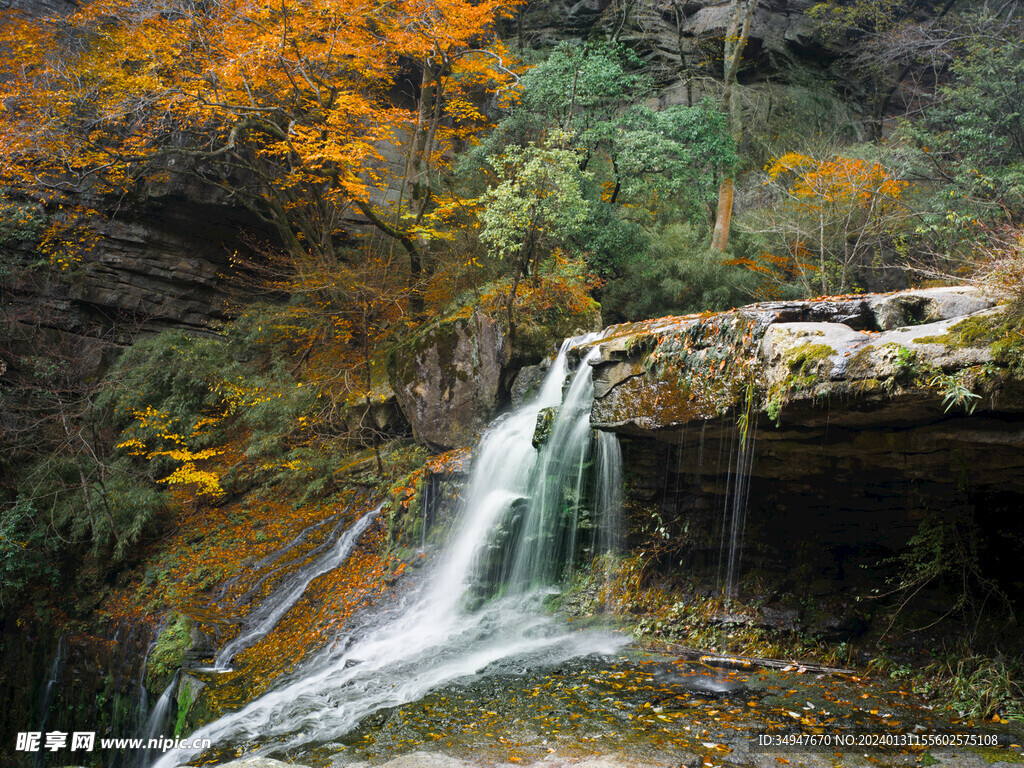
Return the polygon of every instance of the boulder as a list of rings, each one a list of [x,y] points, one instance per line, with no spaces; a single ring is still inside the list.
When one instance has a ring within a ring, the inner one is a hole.
[[[507,335],[496,320],[478,309],[467,315],[457,315],[437,323],[418,335],[395,353],[391,368],[394,393],[417,441],[435,448],[448,449],[471,443],[476,433],[495,413],[501,400],[503,373],[511,358],[511,345]]]

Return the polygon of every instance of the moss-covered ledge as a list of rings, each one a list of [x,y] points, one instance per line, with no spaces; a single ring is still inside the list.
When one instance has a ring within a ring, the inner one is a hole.
[[[957,409],[1024,413],[1024,367],[1019,350],[1007,341],[1004,308],[974,288],[963,286],[844,298],[757,304],[718,314],[668,318],[614,327],[598,343],[592,424],[596,428],[637,435],[676,429],[690,422],[730,417],[739,420],[759,412],[777,424],[793,416],[809,427],[828,419],[837,424],[861,425],[929,422]]]

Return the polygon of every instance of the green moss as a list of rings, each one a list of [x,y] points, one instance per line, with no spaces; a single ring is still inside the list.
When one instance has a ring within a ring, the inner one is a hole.
[[[183,691],[185,698],[179,697],[177,715],[174,733],[177,739],[216,719],[217,715],[209,704],[209,696],[203,695],[211,689],[198,686],[187,686],[187,691]]]
[[[980,347],[989,345],[997,338],[1002,318],[1001,316],[984,315],[969,317],[950,327],[946,334],[920,337],[914,339],[914,344],[941,344],[949,348]]]
[[[186,651],[191,644],[191,620],[182,614],[172,614],[172,618],[161,632],[147,663],[146,677],[148,689],[153,692],[163,691],[175,671],[180,667]]]
[[[183,682],[177,698],[177,716],[174,731],[175,738],[181,737],[187,728],[187,722],[188,714],[191,709],[194,699],[194,693],[191,685]]]
[[[1017,312],[1009,310],[999,315],[984,315],[969,317],[952,326],[945,335],[923,337],[913,340],[918,344],[940,344],[952,349],[990,347],[995,363],[1009,369],[1017,378],[1024,377],[1024,318]]]
[[[835,351],[827,344],[806,344],[795,348],[788,353],[786,361],[790,371],[797,375],[805,376],[821,374],[826,375],[831,369],[831,365],[822,372],[820,364],[834,355]]]
[[[1006,748],[990,747],[989,748],[979,747],[972,750],[990,764],[1003,764],[1007,763],[1014,764],[1024,764],[1024,755]]]

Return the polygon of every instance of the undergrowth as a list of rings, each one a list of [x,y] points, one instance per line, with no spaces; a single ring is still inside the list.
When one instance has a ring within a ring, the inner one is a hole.
[[[693,578],[678,582],[660,579],[648,569],[645,558],[604,556],[578,571],[568,590],[557,600],[557,608],[575,621],[600,614],[632,631],[640,642],[677,651],[688,650],[814,663],[847,669],[867,660],[866,673],[889,676],[933,704],[952,709],[961,717],[990,720],[1024,720],[1024,656],[996,649],[985,637],[999,635],[996,630],[951,641],[933,640],[932,650],[910,658],[883,644],[874,645],[866,636],[860,641],[826,641],[803,629],[780,630],[758,626],[759,610],[758,602],[726,601]]]

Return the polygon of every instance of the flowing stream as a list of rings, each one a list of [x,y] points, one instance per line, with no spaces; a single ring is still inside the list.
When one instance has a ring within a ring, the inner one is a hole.
[[[588,423],[594,389],[587,357],[570,373],[568,355],[570,348],[597,340],[599,333],[567,340],[549,370],[537,396],[491,426],[480,443],[461,512],[447,546],[419,586],[351,636],[315,654],[269,692],[193,733],[192,738],[210,738],[215,748],[240,747],[248,754],[294,755],[345,736],[371,713],[417,700],[439,686],[478,679],[499,670],[541,668],[593,653],[610,654],[623,645],[624,639],[609,632],[572,631],[543,610],[542,603],[561,584],[577,553],[579,530],[594,531],[589,543],[596,551],[616,543],[621,461],[613,436],[595,436]],[[196,756],[194,751],[169,752],[155,764],[167,768]],[[535,432],[544,435],[534,447]],[[228,659],[226,647],[218,659]]]
[[[301,597],[310,583],[316,578],[338,567],[349,557],[360,537],[380,511],[380,507],[364,515],[346,530],[329,550],[315,559],[302,569],[269,599],[265,600],[250,616],[236,637],[226,644],[216,657],[214,667],[219,670],[227,670],[234,656],[273,630],[280,621]]]

